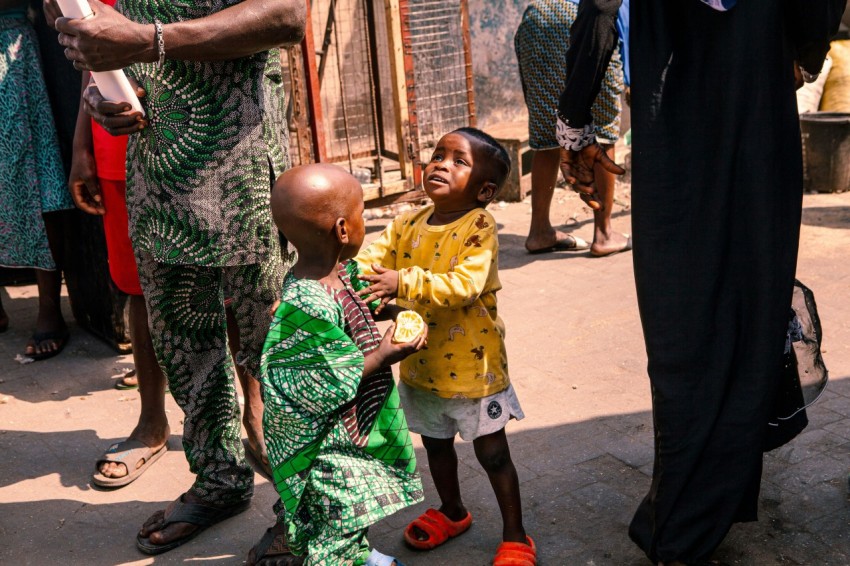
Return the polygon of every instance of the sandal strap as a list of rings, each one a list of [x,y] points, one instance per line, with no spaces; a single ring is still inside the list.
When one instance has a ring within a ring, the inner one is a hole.
[[[503,542],[498,546],[496,555],[494,559],[493,566],[536,566],[537,560],[536,546],[533,540],[527,536],[527,543],[513,542]]]
[[[164,516],[161,530],[171,524],[178,523],[188,523],[202,527],[209,527],[246,509],[250,506],[250,500],[235,504],[228,507],[220,508],[210,506],[197,503],[190,503],[184,502],[182,496],[175,501],[173,506],[169,512]]]
[[[102,463],[124,463],[131,471],[130,464],[133,464],[133,470],[140,459],[146,462],[156,452],[145,444],[137,440],[133,439],[112,444],[96,462],[96,469]],[[127,462],[131,457],[135,457],[135,461]]]
[[[423,514],[411,523],[411,525],[418,528],[427,534],[430,542],[439,545],[449,539],[449,533],[444,522],[428,513],[430,509]]]

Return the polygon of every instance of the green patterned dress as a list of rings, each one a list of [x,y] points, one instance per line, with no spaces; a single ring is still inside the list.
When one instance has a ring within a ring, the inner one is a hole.
[[[57,269],[48,242],[43,213],[73,208],[61,159],[58,140],[45,85],[35,32],[27,18],[25,4],[14,9],[0,11],[0,267],[33,267],[46,270]]]
[[[282,302],[276,310],[263,352],[261,378],[265,406],[264,429],[276,487],[281,497],[278,519],[289,527],[289,545],[295,553],[308,556],[307,565],[362,564],[369,547],[364,535],[368,526],[424,498],[410,437],[390,368],[362,377],[364,356],[376,348],[381,338],[368,309],[350,285],[343,269],[344,290],[333,290],[315,281],[286,276]]]

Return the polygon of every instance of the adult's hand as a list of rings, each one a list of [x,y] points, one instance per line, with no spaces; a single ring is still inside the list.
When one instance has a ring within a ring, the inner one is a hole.
[[[561,150],[561,159],[560,168],[565,180],[580,196],[587,205],[594,210],[602,210],[603,206],[597,197],[595,185],[595,169],[599,167],[617,175],[622,175],[626,172],[609,158],[604,150],[598,143],[595,142],[578,151]]]
[[[55,20],[62,17],[62,13],[56,1],[57,0],[43,0],[43,9],[46,21],[49,26],[55,28]]]
[[[96,85],[92,83],[85,90],[83,96],[83,106],[86,112],[111,135],[115,136],[132,134],[145,128],[148,123],[140,111],[131,111],[131,105],[127,102],[112,102],[104,99]],[[134,81],[130,79],[137,95],[141,100],[145,95],[145,91]]]
[[[79,209],[89,214],[102,215],[106,213],[102,200],[100,188],[97,181],[95,160],[91,148],[79,147],[74,147],[72,156],[71,169],[69,177],[69,187],[72,198]]]
[[[104,71],[124,68],[138,62],[150,62],[158,59],[154,45],[155,29],[153,25],[138,24],[128,19],[109,6],[97,0],[88,0],[96,16],[84,19],[71,19],[63,17],[56,19],[55,27],[59,33],[59,43],[65,47],[65,56],[73,62],[75,68],[79,70]]]
[[[277,47],[297,44],[303,38],[306,19],[306,10],[304,0],[244,0],[225,9],[200,18],[163,24],[163,40],[167,59],[191,61],[222,61],[245,57]],[[96,16],[82,20],[57,19],[54,26],[60,33],[60,43],[66,47],[66,57],[73,61],[77,68],[99,71],[123,68],[133,63],[158,61],[159,53],[154,25],[132,22],[98,0],[88,0]],[[46,7],[50,2],[54,7],[56,0],[43,0]]]

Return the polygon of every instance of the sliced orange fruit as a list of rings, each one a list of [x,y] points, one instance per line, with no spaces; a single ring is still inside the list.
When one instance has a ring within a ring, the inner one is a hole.
[[[398,315],[395,322],[395,328],[392,340],[397,343],[408,343],[413,341],[423,333],[425,328],[424,322],[421,316],[413,310],[405,310]]]

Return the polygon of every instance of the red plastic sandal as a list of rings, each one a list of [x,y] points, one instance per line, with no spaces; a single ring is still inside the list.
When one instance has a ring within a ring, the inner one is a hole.
[[[537,560],[536,545],[530,536],[527,536],[527,543],[511,542],[504,542],[500,544],[493,562],[493,566],[537,566]]]
[[[417,550],[431,550],[444,543],[450,538],[458,536],[470,528],[473,519],[469,512],[465,518],[454,522],[441,512],[435,509],[429,509],[413,521],[405,528],[404,539],[408,545]],[[416,527],[428,535],[428,539],[422,540],[417,539],[413,531]]]

